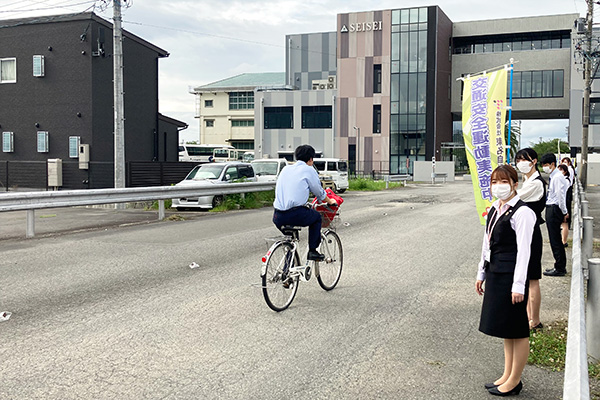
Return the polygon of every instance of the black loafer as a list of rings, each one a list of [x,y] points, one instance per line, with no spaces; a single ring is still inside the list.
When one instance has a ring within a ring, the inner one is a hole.
[[[325,256],[317,251],[315,250],[309,250],[307,257],[308,260],[315,261],[321,261],[325,260]]]
[[[523,385],[521,381],[510,391],[508,392],[502,392],[496,387],[489,389],[489,393],[493,395],[504,397],[507,396],[518,395],[522,389]]]
[[[547,271],[546,270],[543,274],[546,276],[564,276],[566,275],[566,271],[561,271],[554,269],[553,270]]]

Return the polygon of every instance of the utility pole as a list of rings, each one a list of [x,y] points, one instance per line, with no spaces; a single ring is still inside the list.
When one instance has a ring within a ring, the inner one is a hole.
[[[594,0],[587,0],[588,9],[587,14],[586,45],[586,50],[584,80],[584,93],[583,116],[581,155],[581,164],[579,167],[579,178],[585,191],[587,181],[588,142],[589,132],[590,108],[590,99],[591,87],[593,79],[592,74],[592,37]]]
[[[124,125],[124,104],[123,97],[124,93],[123,76],[123,60],[122,37],[122,29],[121,0],[113,0],[113,66],[114,100],[114,184],[115,188],[125,188],[125,148]]]

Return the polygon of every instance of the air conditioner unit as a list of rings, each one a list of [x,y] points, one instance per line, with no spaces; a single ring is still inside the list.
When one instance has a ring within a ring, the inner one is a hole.
[[[335,75],[333,76],[329,76],[328,79],[328,83],[332,83],[335,84],[336,82],[336,77]]]
[[[312,89],[314,90],[318,90],[319,88],[319,84],[317,83],[313,83],[312,85]]]
[[[319,90],[323,90],[327,88],[326,84],[322,83],[320,84],[319,85]]]
[[[334,89],[336,88],[335,85],[336,84],[330,83],[327,84],[327,89]]]

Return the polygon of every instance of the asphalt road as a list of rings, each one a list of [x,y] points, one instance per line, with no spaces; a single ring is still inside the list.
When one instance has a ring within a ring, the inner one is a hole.
[[[260,260],[268,248],[264,238],[277,235],[268,209],[220,214],[204,213],[186,221],[169,221],[27,239],[8,238],[0,242],[0,309],[14,312],[10,321],[0,323],[0,399],[466,399],[491,398],[482,385],[501,375],[503,364],[502,341],[477,332],[481,301],[473,287],[483,232],[476,215],[470,182],[457,182],[444,185],[418,185],[377,193],[346,193],[339,232],[344,246],[344,270],[338,287],[329,293],[322,290],[314,279],[301,285],[291,308],[278,314],[267,308],[259,288]],[[562,396],[563,374],[526,366],[522,399],[556,399]],[[567,318],[569,277],[542,280],[542,321]],[[187,266],[194,261],[201,266],[193,270]],[[543,261],[552,259],[548,248]]]

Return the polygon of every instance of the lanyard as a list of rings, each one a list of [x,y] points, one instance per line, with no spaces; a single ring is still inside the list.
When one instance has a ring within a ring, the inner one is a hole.
[[[500,206],[500,208],[496,210],[493,221],[490,222],[490,226],[487,233],[488,241],[488,248],[491,238],[492,234],[496,224],[500,218],[501,215],[511,207],[507,204],[503,205],[505,206]],[[504,207],[507,206],[507,208]]]

